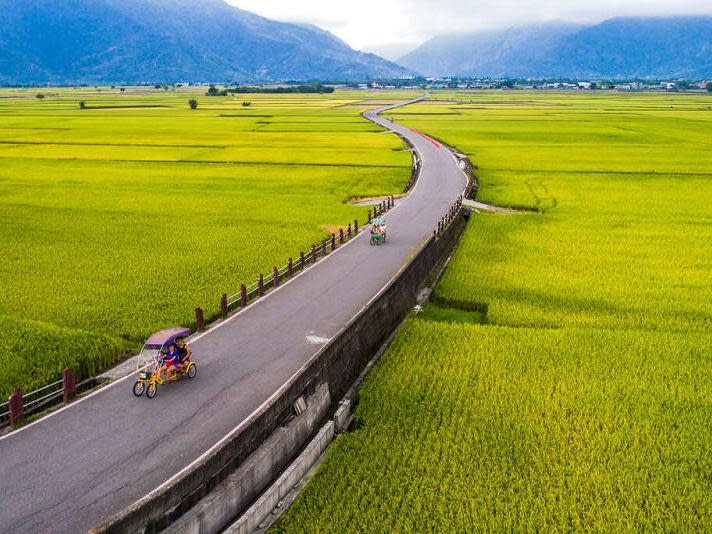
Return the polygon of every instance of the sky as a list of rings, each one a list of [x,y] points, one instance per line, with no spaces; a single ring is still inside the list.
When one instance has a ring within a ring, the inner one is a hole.
[[[597,22],[616,16],[638,16],[712,14],[712,0],[453,0],[226,0],[238,7],[272,19],[290,22],[311,23],[331,32],[357,50],[373,51],[392,59],[399,57],[433,36],[446,33],[505,28],[511,26],[546,21]]]

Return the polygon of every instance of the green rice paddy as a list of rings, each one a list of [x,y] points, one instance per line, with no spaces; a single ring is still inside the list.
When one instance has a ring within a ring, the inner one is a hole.
[[[217,312],[221,294],[238,292],[240,283],[253,283],[260,272],[267,272],[326,236],[328,229],[365,219],[366,208],[351,206],[349,198],[399,193],[410,176],[411,156],[399,138],[386,134],[359,114],[381,102],[382,96],[361,92],[320,95],[239,95],[235,97],[205,97],[195,89],[169,91],[129,88],[124,92],[108,89],[69,89],[3,90],[0,94],[0,285],[4,289],[0,307],[0,395],[6,396],[14,386],[29,390],[56,379],[67,365],[84,378],[115,361],[157,329],[177,324],[191,325],[195,306],[202,306],[208,316]],[[188,99],[198,98],[198,110],[189,110]]]
[[[498,92],[435,95],[437,100],[394,111],[395,119],[443,140],[471,157],[482,183],[479,200],[532,210],[513,215],[480,213],[474,217],[430,304],[401,330],[361,389],[357,430],[338,437],[316,475],[277,527],[279,532],[568,531],[705,531],[712,516],[712,147],[712,98],[702,95]]]

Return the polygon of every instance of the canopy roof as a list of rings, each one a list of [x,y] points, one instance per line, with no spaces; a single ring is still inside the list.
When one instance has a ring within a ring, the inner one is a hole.
[[[157,332],[153,334],[146,340],[145,345],[151,347],[160,348],[169,343],[179,338],[190,336],[190,330],[183,327],[172,327]]]

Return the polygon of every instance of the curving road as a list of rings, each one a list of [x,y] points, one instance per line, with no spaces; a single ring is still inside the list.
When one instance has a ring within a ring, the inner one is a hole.
[[[0,532],[83,532],[144,496],[184,468],[233,429],[267,399],[321,347],[313,342],[315,337],[329,339],[362,309],[388,282],[401,266],[431,234],[434,227],[465,187],[465,178],[449,151],[423,135],[382,119],[376,114],[392,107],[366,113],[365,117],[410,139],[422,157],[422,170],[417,186],[386,215],[389,228],[388,245],[371,248],[366,232],[298,277],[193,341],[192,346],[200,367],[198,378],[162,388],[154,401],[132,397],[130,380],[120,380],[0,440]]]

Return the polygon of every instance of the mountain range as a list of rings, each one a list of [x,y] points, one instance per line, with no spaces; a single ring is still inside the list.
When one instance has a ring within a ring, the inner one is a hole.
[[[231,6],[223,0],[0,0],[0,85],[184,82],[265,82],[294,80],[347,81],[397,77],[417,73],[442,76],[534,78],[712,78],[712,17],[616,18],[592,25],[546,23],[503,30],[438,36],[392,63],[373,54],[355,51],[334,35],[315,26],[277,22]]]
[[[428,75],[474,77],[547,78],[697,78],[712,77],[712,17],[686,17],[640,18],[626,17],[610,19],[595,25],[581,25],[561,23],[550,23],[518,27],[505,30],[440,36],[432,39],[398,60],[403,66]]]
[[[385,78],[408,74],[408,70],[374,55],[355,51],[335,36],[315,26],[275,22],[229,5],[223,0],[0,0],[0,84],[46,84],[177,82],[185,81],[252,82],[295,80],[352,80],[381,77]]]

